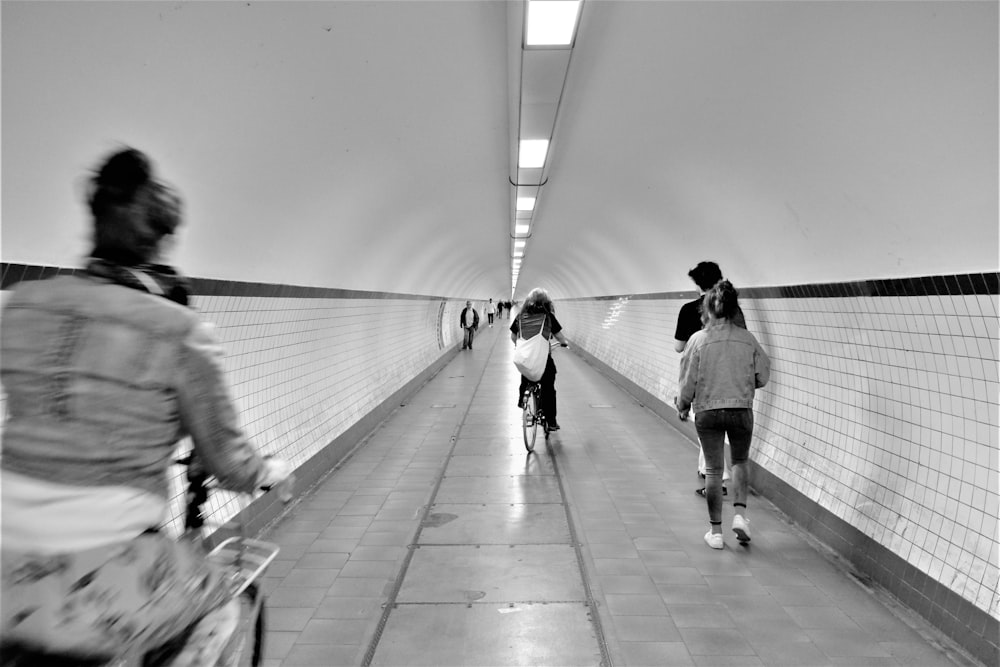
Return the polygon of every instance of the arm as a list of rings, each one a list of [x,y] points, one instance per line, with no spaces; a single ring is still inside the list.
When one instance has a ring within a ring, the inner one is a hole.
[[[674,348],[676,353],[682,353],[686,347],[687,341],[683,340],[675,339],[674,342]]]
[[[681,361],[679,383],[679,390],[675,405],[683,420],[686,416],[694,400],[700,361],[700,349],[696,346],[692,346],[686,349]]]
[[[207,324],[200,323],[195,326],[181,345],[178,373],[177,394],[182,427],[191,435],[196,452],[208,470],[218,478],[221,485],[230,490],[248,492],[266,484],[270,473],[269,466],[255,450],[239,426],[237,413],[226,384],[221,363],[222,350]]]
[[[763,387],[768,383],[770,374],[770,361],[768,356],[754,338],[754,359],[755,381],[755,387],[759,388]]]
[[[561,330],[554,334],[554,338],[562,344],[563,346],[568,347],[568,341],[564,335]]]

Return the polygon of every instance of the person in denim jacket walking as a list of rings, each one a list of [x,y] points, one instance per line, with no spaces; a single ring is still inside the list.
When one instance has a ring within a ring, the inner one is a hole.
[[[729,281],[721,280],[704,295],[703,312],[708,318],[705,328],[691,336],[681,360],[679,391],[675,404],[681,419],[687,419],[692,408],[696,411],[695,425],[706,458],[706,497],[711,528],[704,538],[707,544],[715,550],[725,547],[722,533],[722,480],[725,436],[729,437],[732,461],[732,484],[734,488],[734,514],[732,528],[741,544],[750,541],[749,520],[746,516],[748,477],[747,465],[753,430],[753,401],[755,390],[768,384],[770,370],[770,360],[753,335],[733,322],[740,311],[737,291]]]

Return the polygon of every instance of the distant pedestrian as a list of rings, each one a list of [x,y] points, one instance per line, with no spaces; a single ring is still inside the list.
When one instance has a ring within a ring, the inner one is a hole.
[[[748,477],[747,467],[753,430],[753,401],[755,390],[768,384],[770,370],[769,358],[753,335],[735,323],[739,315],[738,292],[729,281],[721,280],[706,293],[703,306],[706,322],[705,328],[691,336],[685,348],[681,361],[679,393],[675,403],[679,418],[686,420],[691,409],[695,410],[695,425],[706,459],[706,491],[710,528],[703,538],[712,549],[721,549],[725,546],[721,530],[722,516],[722,473],[724,465],[724,445],[727,435],[731,446],[734,498],[734,514],[732,529],[741,543],[750,542],[749,520],[746,516]]]
[[[472,306],[471,301],[466,301],[466,306],[463,310],[460,316],[460,325],[463,330],[463,344],[462,349],[472,349],[474,336],[479,324],[479,316],[476,310]]]
[[[686,303],[681,307],[675,331],[675,340],[674,347],[676,352],[683,352],[688,341],[694,333],[701,330],[704,325],[703,304],[705,293],[723,278],[720,268],[715,262],[702,261],[687,274],[699,287],[701,294],[698,298]],[[725,484],[731,477],[730,457],[727,452],[723,475],[723,495],[727,494]],[[698,472],[701,479],[705,479],[705,459],[703,450],[699,447]],[[733,323],[746,329],[745,317],[740,309]],[[705,488],[703,484],[696,492],[701,496],[705,497]]]
[[[494,323],[494,318],[496,314],[496,305],[491,297],[486,307],[486,311],[488,318],[489,327],[492,328]]]
[[[504,302],[502,301],[498,301],[497,304],[497,318],[498,320],[502,319],[503,310],[504,306]]]

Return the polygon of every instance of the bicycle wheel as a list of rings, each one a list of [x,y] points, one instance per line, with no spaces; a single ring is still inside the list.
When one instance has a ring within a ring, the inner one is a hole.
[[[535,444],[537,425],[536,412],[536,398],[534,392],[529,389],[525,391],[523,398],[523,408],[522,423],[524,442],[527,451],[532,452]]]
[[[252,584],[239,596],[240,608],[240,617],[238,625],[233,637],[220,663],[228,667],[258,667],[263,663],[265,628],[265,610],[263,597],[258,586]]]

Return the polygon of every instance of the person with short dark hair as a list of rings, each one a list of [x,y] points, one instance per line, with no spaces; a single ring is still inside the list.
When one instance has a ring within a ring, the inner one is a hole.
[[[685,346],[692,335],[704,327],[702,308],[705,293],[724,278],[717,263],[709,261],[703,261],[688,272],[688,276],[695,282],[701,293],[699,297],[682,305],[679,313],[676,327],[674,348],[677,353],[683,352]],[[745,319],[741,309],[732,321],[738,326],[746,327]]]
[[[706,495],[711,529],[703,538],[712,549],[724,549],[722,530],[722,475],[724,464],[724,446],[727,436],[731,446],[735,512],[732,528],[741,544],[750,541],[749,520],[746,516],[748,477],[747,467],[753,430],[753,401],[755,390],[766,385],[770,374],[770,360],[753,335],[734,321],[739,313],[738,292],[729,281],[721,280],[705,294],[703,308],[707,321],[704,329],[694,334],[689,340],[681,360],[679,392],[676,402],[679,418],[686,420],[691,409],[696,410],[695,423],[706,461]]]

